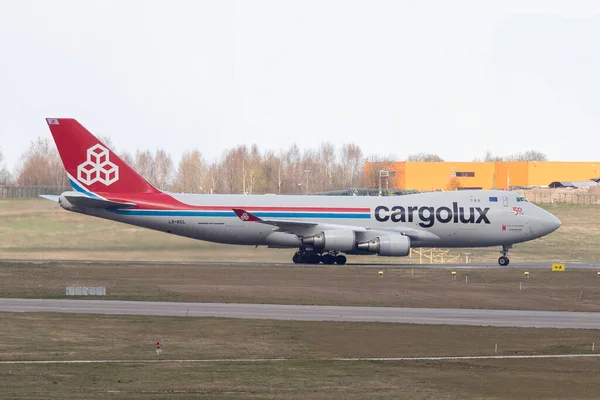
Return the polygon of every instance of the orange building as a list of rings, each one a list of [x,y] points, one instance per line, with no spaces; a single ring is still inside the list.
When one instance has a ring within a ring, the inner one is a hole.
[[[600,166],[600,162],[366,162],[364,168],[365,186],[375,188],[379,187],[383,188],[407,190],[412,189],[423,191],[465,189],[469,188],[482,189],[504,189],[517,186],[522,187],[546,186],[555,181],[588,181],[599,176]]]

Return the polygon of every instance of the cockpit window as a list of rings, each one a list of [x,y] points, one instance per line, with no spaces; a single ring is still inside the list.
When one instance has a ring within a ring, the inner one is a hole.
[[[524,197],[517,197],[517,202],[528,202],[528,200]]]

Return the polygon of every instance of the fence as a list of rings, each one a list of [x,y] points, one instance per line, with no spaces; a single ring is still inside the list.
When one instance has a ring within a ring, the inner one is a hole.
[[[519,191],[531,202],[537,204],[564,204],[587,205],[600,205],[600,193],[575,191],[571,192],[564,189],[548,189],[543,191]],[[69,186],[0,186],[0,199],[29,198],[36,198],[43,194],[48,195],[59,195],[64,192],[74,190]],[[368,195],[377,196],[380,192],[376,189],[372,189],[372,192],[367,189],[350,189],[352,190],[322,193],[320,194],[341,195]],[[395,192],[389,191],[383,195],[400,195],[414,193],[411,191],[399,191]]]
[[[544,192],[525,192],[524,194],[528,201],[537,204],[563,204],[586,205],[600,205],[600,194],[594,193],[581,193],[583,192],[570,193],[562,191],[561,192],[549,190]]]
[[[54,186],[0,186],[0,199],[27,198],[35,198],[41,195],[59,195],[64,192],[72,190],[72,187]]]
[[[430,264],[459,263],[469,263],[469,255],[472,253],[466,253],[462,254],[458,253],[451,253],[450,249],[432,248],[411,248],[410,250],[409,257],[412,258],[418,256],[419,258],[419,264],[427,263]]]

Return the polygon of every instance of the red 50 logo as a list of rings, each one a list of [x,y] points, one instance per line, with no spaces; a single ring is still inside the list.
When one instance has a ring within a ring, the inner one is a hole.
[[[513,212],[516,216],[517,215],[521,214],[523,210],[522,209],[521,207],[513,207]]]

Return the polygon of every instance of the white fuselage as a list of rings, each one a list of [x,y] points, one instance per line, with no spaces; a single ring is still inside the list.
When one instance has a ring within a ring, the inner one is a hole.
[[[303,235],[316,234],[323,231],[355,227],[365,228],[360,234],[365,241],[382,232],[398,233],[410,232],[412,247],[480,247],[500,245],[509,245],[535,239],[550,233],[558,228],[560,221],[550,213],[528,202],[516,193],[504,191],[465,191],[423,193],[391,197],[345,196],[237,195],[192,195],[168,193],[176,200],[189,205],[189,209],[115,209],[111,210],[73,207],[67,202],[60,203],[65,209],[125,223],[206,241],[232,244],[253,245],[268,245],[280,247],[298,247],[298,235],[287,232],[268,224],[243,222],[233,211],[233,207],[247,210],[258,217],[274,220],[307,221],[316,224],[311,228],[307,228]]]

